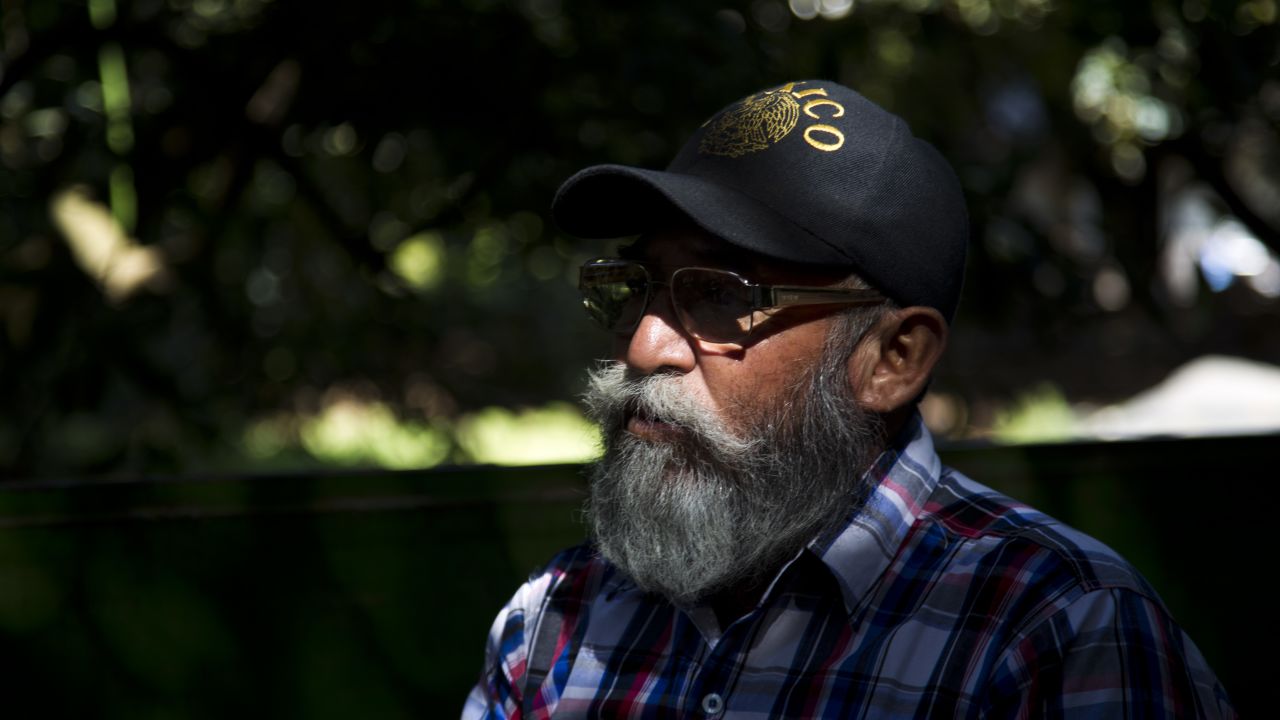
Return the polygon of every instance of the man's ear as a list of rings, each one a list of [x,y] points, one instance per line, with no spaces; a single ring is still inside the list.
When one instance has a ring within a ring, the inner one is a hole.
[[[849,380],[857,401],[865,409],[883,414],[890,414],[912,403],[924,391],[932,372],[946,345],[948,326],[941,314],[933,308],[914,306],[887,312],[878,324],[869,330],[848,360]]]

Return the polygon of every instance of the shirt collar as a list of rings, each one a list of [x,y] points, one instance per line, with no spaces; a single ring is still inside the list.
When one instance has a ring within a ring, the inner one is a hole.
[[[845,526],[824,541],[810,546],[836,577],[843,593],[847,611],[852,614],[873,584],[888,567],[937,484],[942,468],[930,434],[917,412],[905,425],[890,448],[884,451],[867,472],[867,479],[878,483],[865,502],[854,512]]]

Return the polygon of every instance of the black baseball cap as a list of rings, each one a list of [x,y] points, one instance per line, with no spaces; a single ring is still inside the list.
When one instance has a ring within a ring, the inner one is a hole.
[[[696,130],[664,172],[621,165],[594,165],[573,175],[560,188],[552,204],[552,216],[564,232],[582,238],[615,238],[651,232],[677,220],[686,220],[730,244],[784,261],[850,269],[902,306],[919,305],[937,308],[949,321],[954,317],[962,282],[968,236],[968,221],[964,198],[952,168],[930,144],[913,136],[905,122],[848,88],[830,81],[809,79],[758,92],[726,107]]]

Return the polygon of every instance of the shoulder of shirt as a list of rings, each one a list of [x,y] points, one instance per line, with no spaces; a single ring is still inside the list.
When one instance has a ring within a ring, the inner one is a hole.
[[[598,551],[587,541],[558,551],[545,566],[533,572],[530,576],[531,582],[542,576],[558,577],[579,572],[591,566],[600,562]]]
[[[1132,590],[1162,605],[1155,591],[1131,564],[1106,544],[1042,512],[985,486],[950,468],[945,468],[918,521],[936,524],[957,541],[968,544],[967,551],[977,555],[1008,552],[1017,544],[1029,551],[1038,548],[1075,579],[1078,592],[1111,589]]]
[[[609,565],[599,555],[597,551],[588,541],[559,551],[542,567],[533,571],[509,604],[531,614],[539,613],[549,596],[569,592],[582,592],[587,584],[598,585],[601,576],[608,574]]]
[[[576,578],[586,574],[600,574],[608,564],[602,559],[598,550],[589,542],[584,542],[557,552],[540,574],[553,580],[553,584],[563,584],[567,578]]]

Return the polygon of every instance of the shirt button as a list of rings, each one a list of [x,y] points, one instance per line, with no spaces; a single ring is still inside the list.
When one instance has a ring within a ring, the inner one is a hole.
[[[724,709],[724,703],[722,697],[716,693],[709,693],[702,699],[701,706],[702,710],[708,715],[718,715]]]

